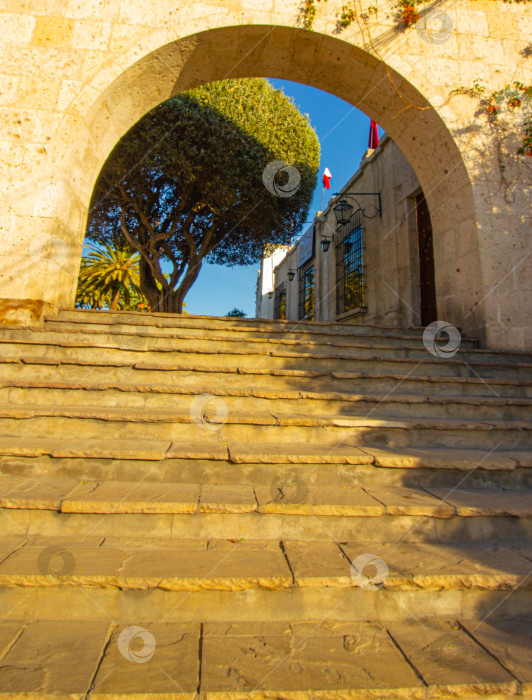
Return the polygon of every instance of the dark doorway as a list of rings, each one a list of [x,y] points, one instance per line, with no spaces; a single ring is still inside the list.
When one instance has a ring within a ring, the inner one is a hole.
[[[432,228],[429,210],[423,193],[416,196],[416,212],[420,278],[421,318],[421,323],[425,326],[437,319],[436,297],[434,267]]]

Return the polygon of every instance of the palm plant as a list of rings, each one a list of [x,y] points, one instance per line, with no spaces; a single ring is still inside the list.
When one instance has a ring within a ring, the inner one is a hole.
[[[139,270],[140,255],[128,247],[114,247],[107,245],[99,247],[90,244],[88,254],[82,258],[76,298],[76,306],[83,308],[107,308],[112,311],[120,309],[138,309],[147,308],[147,301],[140,289]]]

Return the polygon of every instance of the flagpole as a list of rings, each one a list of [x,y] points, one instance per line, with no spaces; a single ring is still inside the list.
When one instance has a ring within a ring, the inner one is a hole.
[[[323,211],[323,202],[325,186],[324,186],[322,190],[322,193],[320,205],[320,211]]]

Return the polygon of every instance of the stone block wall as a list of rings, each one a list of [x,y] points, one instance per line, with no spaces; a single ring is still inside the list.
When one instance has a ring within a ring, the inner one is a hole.
[[[483,77],[490,89],[499,89],[514,78],[530,84],[532,71],[526,52],[532,33],[532,21],[527,6],[495,0],[445,0],[437,7],[447,15],[453,27],[446,41],[434,42],[415,29],[398,32],[394,7],[389,1],[379,4],[378,15],[338,33],[339,2],[320,2],[312,33],[301,29],[299,0],[207,0],[202,3],[165,0],[0,0],[0,134],[2,207],[0,211],[0,298],[42,301],[58,309],[73,305],[89,202],[98,173],[117,140],[145,113],[175,92],[211,80],[242,76],[277,77],[299,81],[328,91],[358,107],[380,123],[406,155],[427,197],[433,220],[440,314],[448,321],[480,336],[489,347],[524,348],[530,340],[529,278],[523,279],[529,257],[530,169],[513,160],[504,172],[511,192],[502,183],[492,131],[476,100],[466,96],[449,98],[449,92]]]

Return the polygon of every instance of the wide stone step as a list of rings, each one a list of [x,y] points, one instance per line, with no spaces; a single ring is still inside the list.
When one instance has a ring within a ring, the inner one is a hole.
[[[435,397],[400,393],[400,388],[394,393],[376,395],[310,391],[304,392],[294,390],[276,391],[251,388],[234,388],[227,386],[199,392],[205,402],[209,398],[229,412],[300,412],[310,415],[337,414],[358,414],[385,418],[390,415],[396,416],[415,416],[422,412],[424,416],[434,418],[461,418],[491,420],[532,420],[532,399],[510,399],[492,396],[484,398],[480,405],[477,397]],[[187,387],[169,384],[158,386],[95,384],[91,382],[31,382],[19,380],[4,381],[0,380],[0,404],[42,406],[69,403],[91,406],[172,410],[176,408],[191,411],[198,402],[198,396]]]
[[[473,610],[497,611],[497,618],[507,617],[517,609],[521,615],[532,615],[531,576],[532,552],[526,543],[487,544],[399,543],[269,541],[252,539],[254,532],[238,541],[148,540],[118,536],[103,538],[85,532],[81,538],[63,537],[28,540],[26,536],[0,538],[0,612],[3,618],[16,606],[36,620],[60,605],[64,619],[108,618],[117,620],[146,619],[157,621],[169,618],[183,621],[312,620],[317,610],[334,610],[340,620],[406,620],[431,616],[472,616]]]
[[[118,531],[124,536],[196,539],[231,538],[237,540],[258,528],[263,539],[329,540],[334,537],[341,541],[351,539],[354,533],[368,542],[391,541],[487,541],[497,538],[509,540],[532,536],[532,489],[487,489],[389,486],[373,485],[364,487],[315,485],[293,471],[276,475],[265,485],[205,483],[199,484],[83,480],[55,477],[0,477],[0,507],[6,509],[3,525],[4,535],[59,536],[68,532],[71,537],[82,537],[88,532],[93,536],[111,537]]]
[[[282,330],[265,332],[260,329],[234,329],[183,327],[159,327],[155,325],[129,324],[121,323],[119,316],[115,323],[99,324],[84,324],[59,321],[47,321],[43,326],[31,328],[32,332],[58,333],[70,337],[91,337],[95,339],[121,336],[125,344],[132,340],[131,336],[138,336],[137,345],[142,341],[151,346],[153,341],[170,339],[179,344],[181,340],[188,342],[217,342],[230,344],[241,343],[286,347],[304,345],[321,347],[386,347],[390,348],[419,347],[422,342],[422,336],[419,332],[411,332],[407,330],[403,333],[393,330],[385,335],[369,328],[363,333],[346,332],[345,330],[322,332],[314,332],[303,329],[300,333],[297,329],[289,332]],[[477,349],[478,341],[462,339],[460,348]],[[2,326],[6,331],[15,330],[21,332],[21,327]]]
[[[95,621],[82,622],[48,619],[29,621],[11,619],[0,624],[6,651],[0,665],[0,692],[43,697],[55,692],[71,697],[118,698],[122,697],[199,698],[203,700],[251,698],[282,698],[304,700],[355,698],[403,698],[510,697],[528,694],[532,687],[530,633],[526,620],[483,622],[479,619],[392,623],[324,621],[318,617],[309,622],[211,622],[203,623],[153,622],[140,617],[134,625]],[[35,671],[28,674],[28,658],[32,658]]]
[[[479,399],[479,403],[485,398],[532,398],[532,380],[509,379],[500,377],[485,379],[474,374],[466,367],[462,370],[472,376],[437,376],[413,373],[409,375],[381,372],[376,365],[374,372],[339,372],[323,370],[272,370],[267,367],[243,368],[236,366],[227,366],[219,370],[214,367],[199,369],[193,365],[160,366],[148,363],[99,365],[100,357],[93,357],[91,362],[80,365],[66,361],[46,361],[38,357],[25,357],[23,361],[18,358],[7,359],[3,356],[0,360],[0,381],[7,382],[17,381],[41,384],[70,382],[81,386],[90,382],[97,383],[112,389],[119,389],[123,386],[138,386],[140,390],[164,391],[166,387],[185,389],[189,388],[192,393],[215,393],[221,389],[244,390],[253,392],[276,391],[292,395],[296,392],[309,392],[313,395],[326,393],[385,394],[398,392],[415,396],[467,396]]]
[[[451,490],[433,487],[427,489],[371,487],[329,486],[307,484],[302,478],[292,480],[289,474],[286,480],[275,478],[269,486],[253,486],[246,484],[193,484],[164,482],[90,481],[50,477],[46,478],[0,477],[0,507],[11,509],[53,510],[63,513],[138,513],[142,514],[163,513],[190,514],[231,513],[236,514],[256,512],[264,514],[330,516],[423,516],[440,518],[506,515],[519,517],[532,516],[532,489],[507,490],[455,488]]]
[[[396,448],[338,445],[332,450],[328,446],[303,443],[286,444],[281,451],[277,446],[215,443],[204,440],[199,443],[146,440],[98,439],[59,439],[48,436],[37,437],[31,435],[0,438],[0,466],[3,473],[45,476],[52,471],[56,474],[93,479],[109,478],[139,480],[149,473],[151,481],[203,482],[211,478],[218,483],[235,483],[236,472],[240,482],[269,484],[274,477],[284,472],[288,464],[310,482],[328,483],[331,476],[341,485],[372,483],[380,476],[385,483],[401,483],[431,474],[430,485],[454,485],[462,478],[461,472],[468,472],[469,483],[496,484],[493,480],[504,475],[511,478],[504,485],[527,486],[532,483],[532,450],[464,450],[453,448]]]
[[[360,415],[334,415],[316,416],[301,414],[261,412],[230,413],[218,405],[212,407],[212,414],[199,405],[197,411],[69,406],[0,406],[0,432],[7,437],[39,437],[52,436],[75,444],[80,439],[167,440],[183,444],[204,442],[205,446],[220,447],[225,443],[273,446],[281,453],[285,444],[302,443],[319,446],[325,451],[334,452],[337,446],[344,445],[355,447],[371,446],[400,447],[457,447],[469,449],[529,449],[531,442],[532,423],[523,421],[481,420],[405,417],[383,419]]]
[[[435,374],[441,376],[460,376],[474,374],[487,380],[491,377],[520,378],[528,380],[532,378],[532,363],[515,358],[508,360],[479,356],[467,351],[450,359],[434,358],[426,349],[397,351],[358,349],[351,354],[343,351],[326,354],[310,351],[295,353],[273,348],[264,353],[251,349],[224,351],[214,344],[200,348],[181,349],[172,345],[165,350],[158,348],[153,350],[145,347],[127,348],[118,342],[96,345],[85,339],[70,343],[55,337],[49,340],[39,339],[39,334],[34,333],[21,339],[2,339],[0,346],[4,359],[30,361],[37,359],[55,363],[64,362],[82,365],[86,363],[93,364],[97,356],[99,364],[134,365],[179,369],[181,365],[192,366],[198,369],[215,369],[219,371],[226,366],[254,369],[264,367],[275,369],[338,371],[368,371],[401,372],[405,374]]]
[[[136,351],[218,352],[241,354],[249,352],[262,355],[277,352],[294,356],[304,356],[311,352],[329,356],[346,353],[353,356],[365,355],[368,351],[403,356],[405,351],[427,351],[419,337],[382,339],[370,336],[336,339],[328,335],[317,339],[284,337],[281,333],[279,338],[266,338],[254,333],[244,337],[229,331],[221,335],[215,331],[198,336],[169,331],[157,333],[148,328],[128,326],[97,330],[68,330],[61,326],[57,328],[48,325],[30,329],[3,326],[0,330],[0,341],[17,343],[38,342],[71,346],[117,348]],[[481,358],[499,361],[530,361],[530,356],[521,354],[478,351]],[[467,343],[460,350],[476,350],[473,343]]]
[[[249,332],[256,334],[264,333],[285,334],[299,333],[308,337],[309,334],[330,335],[346,334],[350,337],[357,335],[400,336],[409,335],[422,337],[424,328],[399,328],[388,326],[381,326],[311,321],[290,321],[275,319],[216,317],[187,314],[183,315],[156,313],[73,310],[59,311],[57,318],[48,320],[44,323],[72,323],[82,328],[88,325],[127,325],[165,329],[192,329],[210,331],[217,330],[227,330],[234,333]]]
[[[126,538],[118,535],[102,538],[86,532],[79,540],[74,537],[42,538],[32,541],[25,536],[0,538],[0,587],[51,587],[56,588],[85,586],[126,590],[205,591],[280,590],[290,588],[359,588],[373,591],[384,587],[388,591],[449,590],[528,590],[532,588],[532,547],[523,542],[499,544],[425,543],[400,542],[372,543],[372,550],[366,561],[367,545],[363,542],[282,541],[278,542],[257,539],[258,523],[255,531],[237,541],[217,539],[203,541],[180,539],[144,540],[140,537]],[[58,557],[59,551],[68,553]]]

